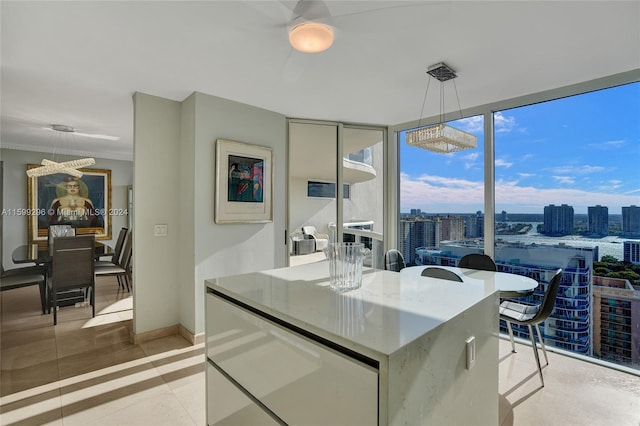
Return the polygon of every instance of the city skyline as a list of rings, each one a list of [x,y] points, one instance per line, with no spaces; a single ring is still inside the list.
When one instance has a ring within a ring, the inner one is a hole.
[[[545,206],[551,204],[567,204],[573,206],[576,214],[587,214],[587,207],[598,205],[607,206],[610,214],[621,214],[621,206],[640,205],[640,172],[637,167],[640,156],[640,82],[618,87],[499,112],[495,116],[495,173],[496,213],[505,210],[509,213],[542,213]],[[468,213],[484,211],[483,130],[482,117],[471,117],[454,122],[455,126],[478,136],[478,149],[442,155],[404,144],[404,132],[400,136],[400,212],[407,212],[416,207],[427,213],[445,212]]]

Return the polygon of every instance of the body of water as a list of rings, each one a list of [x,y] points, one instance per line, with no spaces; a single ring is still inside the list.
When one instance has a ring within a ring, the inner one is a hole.
[[[524,235],[497,235],[496,239],[512,242],[521,242],[527,244],[531,243],[552,245],[563,243],[569,246],[580,247],[599,247],[599,258],[608,255],[620,260],[624,260],[623,251],[623,242],[630,239],[613,236],[609,236],[601,238],[593,238],[578,236],[548,237],[537,232],[537,226],[542,222],[526,222],[532,225],[531,231]],[[514,224],[523,222],[513,222]]]

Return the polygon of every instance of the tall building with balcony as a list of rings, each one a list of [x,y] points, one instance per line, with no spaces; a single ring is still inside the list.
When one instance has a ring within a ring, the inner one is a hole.
[[[440,220],[424,219],[418,220],[401,220],[399,229],[400,237],[400,245],[399,249],[405,259],[407,265],[415,264],[416,252],[417,248],[425,246],[439,246],[441,239],[441,224]]]
[[[465,232],[465,238],[479,238],[484,237],[484,217],[481,211],[477,211],[475,215],[470,215],[466,217]]]
[[[594,298],[593,309],[594,329],[593,338],[594,346],[593,355],[604,359],[611,360],[617,363],[630,366],[640,364],[640,295],[627,280],[623,279],[601,277],[595,276],[593,280]]]
[[[623,248],[623,261],[636,264],[640,264],[640,241],[625,241]]]
[[[598,259],[598,248],[573,247],[564,245],[528,245],[520,243],[496,243],[495,260],[498,271],[528,276],[540,283],[534,294],[523,299],[529,303],[540,304],[549,282],[558,268],[563,269],[563,277],[553,313],[541,326],[545,344],[585,355],[592,355],[591,335],[592,331],[592,280],[593,262]],[[434,264],[448,266],[455,266],[461,257],[469,253],[482,252],[482,247],[478,242],[459,241],[443,244],[438,248],[428,247],[417,249],[416,264]],[[513,324],[514,335],[529,340],[528,327]],[[506,333],[506,327],[501,323],[501,330]]]
[[[459,240],[464,239],[465,235],[465,225],[464,218],[459,216],[447,216],[445,217],[440,217],[439,219],[441,223],[441,240],[444,241],[455,240]]]
[[[597,205],[595,206],[588,206],[588,232],[590,235],[607,236],[609,233],[609,222],[608,207],[604,206]]]
[[[574,208],[565,204],[558,206],[552,204],[544,207],[544,217],[543,232],[547,235],[553,236],[568,235],[573,233],[574,225]]]
[[[633,205],[626,207],[622,207],[622,226],[623,236],[628,237],[640,237],[640,207]]]

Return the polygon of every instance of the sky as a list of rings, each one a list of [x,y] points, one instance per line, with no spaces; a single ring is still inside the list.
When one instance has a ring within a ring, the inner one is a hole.
[[[586,214],[588,206],[600,205],[609,207],[609,214],[621,214],[621,206],[640,205],[640,82],[614,88],[498,112],[494,117],[496,145],[495,151],[496,213],[504,210],[508,213],[543,213],[544,206],[551,204],[567,204],[573,206],[575,214]],[[418,208],[427,213],[472,213],[483,210],[484,186],[483,117],[472,117],[450,123],[461,129],[478,136],[478,148],[449,154],[439,154],[405,144],[404,134],[400,134],[401,212],[406,214],[413,208]]]

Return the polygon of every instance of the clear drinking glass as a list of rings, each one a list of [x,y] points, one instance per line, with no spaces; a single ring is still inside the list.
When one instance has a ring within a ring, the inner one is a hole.
[[[338,292],[342,292],[359,288],[361,286],[362,278],[363,259],[365,255],[365,248],[363,243],[358,243],[345,242],[341,243],[330,243],[325,250],[326,257],[329,261],[330,275],[330,285],[331,289]]]

